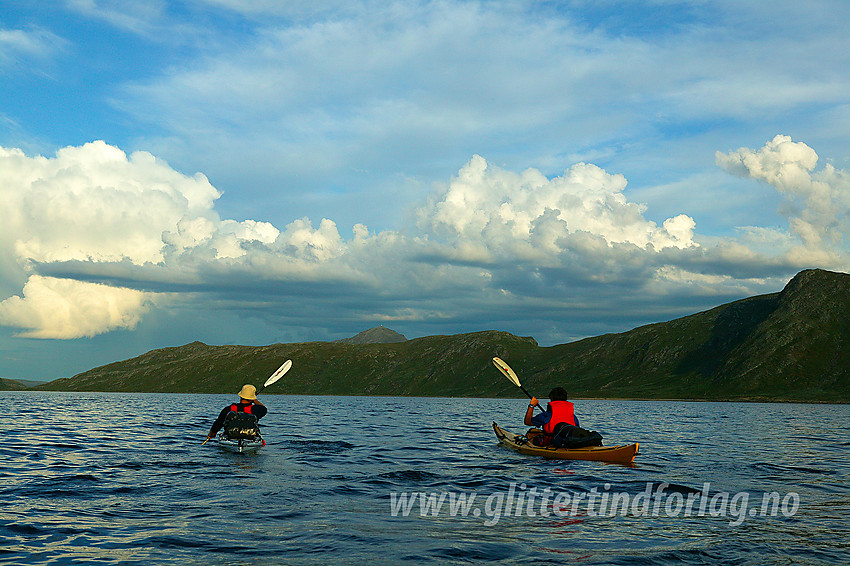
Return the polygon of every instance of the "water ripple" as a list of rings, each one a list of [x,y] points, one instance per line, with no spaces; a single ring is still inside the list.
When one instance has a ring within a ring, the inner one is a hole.
[[[779,563],[842,564],[847,562],[850,467],[847,462],[850,410],[847,406],[619,401],[578,401],[581,421],[606,434],[606,444],[641,441],[641,453],[634,468],[579,461],[553,461],[527,457],[499,447],[491,431],[492,420],[518,431],[525,404],[523,400],[342,398],[268,397],[269,415],[261,422],[268,445],[257,454],[233,454],[201,443],[212,420],[230,396],[3,392],[0,397],[22,409],[0,448],[0,541],[0,563],[7,564],[289,564],[505,563],[512,564],[746,564]],[[730,516],[666,516],[643,516],[600,513],[602,495],[636,498],[663,488],[670,506],[728,501],[743,493],[752,506],[773,495],[799,497],[799,508],[794,516],[745,514],[741,525],[730,525]],[[392,498],[405,494],[478,498],[467,514],[434,513],[414,502],[407,515],[391,514]],[[567,513],[568,506],[553,503],[556,495],[587,498],[593,492],[601,499],[596,509]],[[508,496],[523,497],[496,518],[486,506]]]

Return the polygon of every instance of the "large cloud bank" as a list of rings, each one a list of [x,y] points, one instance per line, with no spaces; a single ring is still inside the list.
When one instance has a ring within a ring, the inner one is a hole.
[[[0,148],[0,293],[0,325],[17,328],[23,337],[70,339],[136,327],[147,311],[187,302],[211,308],[232,308],[242,303],[266,301],[269,313],[281,305],[315,315],[332,302],[337,315],[368,320],[465,320],[471,326],[532,316],[549,317],[548,324],[587,307],[609,292],[625,298],[609,306],[609,317],[630,302],[659,304],[666,298],[751,293],[773,285],[798,269],[815,266],[846,270],[848,257],[846,242],[850,190],[847,173],[828,166],[816,172],[818,157],[810,147],[779,135],[763,147],[716,155],[722,169],[772,185],[785,199],[779,213],[787,217],[787,229],[744,226],[738,239],[703,238],[687,210],[658,223],[648,219],[646,207],[628,199],[626,178],[585,162],[574,165],[560,176],[548,178],[534,168],[518,173],[495,167],[476,155],[414,212],[415,224],[376,234],[360,223],[344,238],[332,220],[294,219],[281,229],[263,221],[221,219],[214,207],[221,193],[201,174],[187,176],[146,152],[127,154],[100,141],[62,149],[53,158],[26,156],[21,150]]]

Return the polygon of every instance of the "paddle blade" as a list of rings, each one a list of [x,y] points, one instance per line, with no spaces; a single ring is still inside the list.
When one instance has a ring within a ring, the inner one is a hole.
[[[263,386],[264,388],[276,382],[288,372],[292,366],[292,361],[288,360],[267,379]]]
[[[511,381],[518,387],[522,387],[519,379],[517,375],[510,366],[498,357],[493,357],[493,364]]]

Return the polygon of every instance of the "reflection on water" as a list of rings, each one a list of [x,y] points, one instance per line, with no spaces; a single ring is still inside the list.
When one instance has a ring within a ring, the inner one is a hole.
[[[292,563],[394,564],[402,561],[444,563],[700,563],[713,562],[846,564],[850,506],[850,467],[847,462],[850,407],[833,405],[756,404],[625,401],[576,401],[581,424],[603,433],[607,445],[638,441],[642,447],[634,468],[587,462],[550,461],[520,455],[497,445],[490,422],[520,432],[525,400],[267,396],[270,413],[261,422],[268,446],[255,455],[229,453],[201,443],[212,421],[231,396],[11,392],[0,394],[9,410],[0,418],[5,434],[0,449],[0,541],[0,564],[83,563],[127,564]],[[593,491],[634,496],[663,484],[683,502],[710,484],[709,496],[746,492],[754,502],[763,492],[799,493],[800,507],[793,516],[755,517],[731,527],[729,517],[599,515],[580,506],[574,514],[553,514],[551,504],[528,513],[531,489],[585,497]],[[406,516],[391,513],[391,493],[476,495],[483,501],[511,491],[524,493],[522,512],[502,510],[497,522],[482,503],[478,515],[422,514],[417,506]]]

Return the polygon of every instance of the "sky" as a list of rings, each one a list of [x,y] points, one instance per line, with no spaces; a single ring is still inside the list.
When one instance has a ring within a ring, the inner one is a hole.
[[[802,269],[817,268],[846,272],[850,266],[850,33],[850,3],[836,1],[483,1],[59,0],[0,0],[0,377],[51,380],[160,348],[190,343],[262,345],[340,339],[380,324],[410,337],[497,330],[532,337],[544,347],[685,316],[748,296],[777,292]]]

